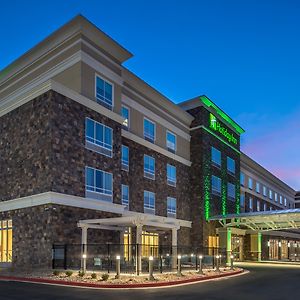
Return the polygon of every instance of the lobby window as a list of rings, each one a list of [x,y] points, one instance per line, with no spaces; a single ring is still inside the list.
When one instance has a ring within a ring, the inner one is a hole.
[[[126,205],[124,206],[129,207],[129,189],[128,185],[123,185],[122,183],[122,190],[121,188],[122,198],[122,205]]]
[[[249,177],[248,180],[248,188],[252,190],[253,188],[253,181],[251,177]]]
[[[129,108],[123,105],[122,106],[121,111],[121,115],[124,119],[123,124],[123,128],[128,129],[129,127]]]
[[[144,155],[144,177],[155,180],[155,159],[153,157],[146,155]]]
[[[167,181],[168,185],[175,186],[176,186],[176,167],[169,164],[167,164]]]
[[[280,204],[283,204],[283,198],[280,194],[279,200],[280,198]]]
[[[96,96],[97,102],[109,109],[112,110],[113,104],[113,85],[109,82],[98,76],[96,76]]]
[[[249,197],[249,208],[251,212],[253,209],[253,198],[251,197]]]
[[[241,172],[240,175],[240,182],[241,186],[244,186],[245,184],[245,174]]]
[[[278,202],[278,194],[275,192],[274,194],[275,202]]]
[[[235,185],[231,183],[227,183],[227,195],[229,199],[234,200],[235,200]]]
[[[167,213],[168,217],[176,217],[176,198],[171,197],[167,197]]]
[[[211,147],[211,156],[212,164],[218,167],[221,167],[221,152],[217,149],[213,147]]]
[[[228,173],[233,174],[235,174],[235,160],[231,159],[233,158],[227,157],[227,169]]]
[[[219,177],[212,175],[212,193],[219,196],[221,195],[221,179]]]
[[[259,213],[260,209],[260,202],[261,201],[257,200],[257,210]]]
[[[108,201],[112,201],[113,187],[113,178],[112,174],[107,172],[89,167],[86,167],[86,196],[88,197],[95,198],[101,200]]]
[[[121,160],[122,170],[128,171],[129,169],[129,148],[127,146],[123,145],[122,144],[121,151]]]
[[[269,199],[272,200],[273,198],[273,194],[272,190],[269,190]]]
[[[267,194],[267,190],[265,186],[263,186],[263,196],[265,196],[266,198]]]
[[[97,152],[106,156],[112,157],[112,148],[113,136],[113,132],[112,128],[111,128],[93,120],[89,118],[86,118],[86,133],[85,131],[86,139],[86,147],[90,150]]]
[[[260,183],[258,182],[256,182],[256,192],[259,193],[260,193]]]
[[[245,206],[245,194],[243,193],[241,193],[240,198],[240,206],[243,207]]]
[[[145,118],[144,119],[144,137],[146,140],[151,142],[154,143],[155,139],[155,123]]]
[[[150,212],[152,209],[154,212],[155,208],[155,194],[152,192],[148,191],[144,191],[144,211],[146,212]]]
[[[264,211],[268,210],[267,209],[267,206],[265,202],[263,206]]]
[[[5,221],[0,221],[0,262],[8,263],[12,262],[12,220],[3,220]]]
[[[288,199],[284,198],[284,206],[287,206],[287,200]]]
[[[176,135],[172,133],[169,131],[167,131],[166,135],[166,139],[167,149],[172,152],[175,153],[176,151]]]

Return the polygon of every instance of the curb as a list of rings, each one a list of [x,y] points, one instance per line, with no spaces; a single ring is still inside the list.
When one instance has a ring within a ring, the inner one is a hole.
[[[100,284],[94,283],[76,282],[72,282],[60,280],[56,280],[37,278],[18,277],[12,276],[0,276],[0,281],[9,281],[22,282],[43,284],[47,284],[64,286],[75,287],[80,287],[102,289],[127,289],[146,288],[169,287],[181,285],[189,284],[221,278],[233,276],[241,274],[245,271],[243,270],[239,270],[233,272],[222,274],[208,276],[204,277],[187,279],[167,282],[140,283],[134,284]]]

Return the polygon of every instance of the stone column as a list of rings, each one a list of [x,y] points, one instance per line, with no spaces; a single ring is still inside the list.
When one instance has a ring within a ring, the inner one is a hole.
[[[86,268],[87,250],[87,229],[89,229],[85,226],[83,226],[82,228],[81,226],[82,234],[82,238],[81,243],[82,247],[81,256],[81,268],[84,273],[86,272]]]
[[[177,258],[178,254],[177,247],[178,246],[177,242],[177,238],[178,228],[172,228],[172,269],[173,271],[177,269]]]
[[[231,228],[221,228],[218,230],[219,238],[219,243],[220,248],[226,249],[226,260],[227,264],[230,264],[231,259],[230,257],[232,252],[231,241],[232,232],[231,234]]]
[[[261,260],[261,255],[262,251],[261,244],[262,237],[261,232],[259,232],[255,234],[251,234],[251,240],[250,249],[251,253],[257,253],[256,258],[259,263]]]

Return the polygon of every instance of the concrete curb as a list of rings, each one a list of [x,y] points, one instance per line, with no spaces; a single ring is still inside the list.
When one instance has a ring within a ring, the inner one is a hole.
[[[148,288],[169,287],[190,284],[215,279],[233,276],[241,274],[245,271],[243,269],[237,271],[214,275],[203,277],[187,279],[173,281],[167,282],[151,282],[147,283],[127,284],[99,284],[95,283],[75,282],[66,281],[60,280],[56,280],[37,278],[33,278],[10,276],[0,276],[0,281],[11,281],[32,283],[45,284],[65,286],[74,287],[80,287],[102,289],[125,289]]]

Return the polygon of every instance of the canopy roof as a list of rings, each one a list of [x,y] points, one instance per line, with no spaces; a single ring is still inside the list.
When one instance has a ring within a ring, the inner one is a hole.
[[[233,227],[246,228],[257,231],[269,231],[289,229],[300,229],[300,209],[290,209],[288,210],[279,210],[259,212],[255,212],[235,214],[230,214],[226,216],[215,216],[210,218],[211,222],[212,221],[218,220],[223,227]]]

